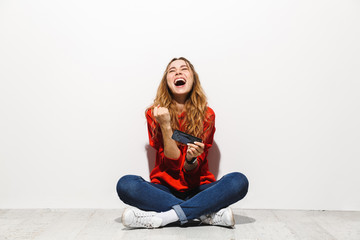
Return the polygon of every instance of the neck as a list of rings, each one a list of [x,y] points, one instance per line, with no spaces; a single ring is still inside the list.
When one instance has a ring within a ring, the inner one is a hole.
[[[179,114],[183,112],[185,108],[185,104],[182,104],[176,103],[177,111]]]
[[[173,95],[173,97],[174,101],[178,104],[182,104],[184,105],[186,101],[187,97],[187,95]]]
[[[174,98],[174,100],[176,107],[177,111],[179,114],[183,112],[185,109],[185,100],[187,99],[183,98],[182,99],[176,98]]]

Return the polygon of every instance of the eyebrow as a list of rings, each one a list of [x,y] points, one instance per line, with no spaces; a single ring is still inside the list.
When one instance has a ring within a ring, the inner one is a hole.
[[[180,68],[185,67],[189,67],[186,65],[181,65]],[[174,68],[176,67],[172,67],[167,70],[169,70]]]

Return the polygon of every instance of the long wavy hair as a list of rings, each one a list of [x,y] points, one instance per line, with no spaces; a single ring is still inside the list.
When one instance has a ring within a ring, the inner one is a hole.
[[[207,121],[206,117],[207,107],[207,98],[203,89],[200,83],[199,77],[194,67],[190,62],[190,61],[183,57],[173,58],[169,63],[166,68],[159,86],[157,92],[156,96],[152,105],[146,111],[150,108],[152,111],[154,107],[159,105],[162,107],[168,107],[171,118],[171,126],[173,130],[177,129],[180,130],[180,127],[187,133],[200,138],[204,140],[205,133],[209,130],[211,126],[211,122],[207,123],[208,128],[204,130],[204,121]],[[185,118],[184,124],[186,126],[179,126],[178,114],[175,101],[171,92],[167,84],[167,79],[168,69],[171,63],[177,60],[183,60],[191,70],[193,77],[193,85],[191,90],[189,93],[185,103]],[[156,136],[159,130],[159,125],[157,122],[154,134]]]

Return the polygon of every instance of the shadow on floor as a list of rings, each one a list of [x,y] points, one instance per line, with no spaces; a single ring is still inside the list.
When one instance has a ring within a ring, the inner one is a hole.
[[[235,221],[235,225],[239,225],[252,223],[256,221],[255,219],[250,217],[234,214]],[[184,227],[203,226],[209,226],[206,224],[204,224],[197,220],[192,220],[194,221],[189,221],[189,222],[183,225],[180,225],[178,222],[167,225],[166,227]],[[121,223],[121,217],[120,217],[113,220],[119,223]]]
[[[234,214],[235,222],[236,225],[239,225],[252,223],[256,221],[255,219],[250,217]]]

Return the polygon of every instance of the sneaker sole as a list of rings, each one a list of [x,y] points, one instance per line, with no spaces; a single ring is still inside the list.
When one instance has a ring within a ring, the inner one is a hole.
[[[235,224],[235,220],[233,212],[231,208],[229,208],[231,213],[231,223],[230,227],[234,228]]]

